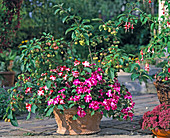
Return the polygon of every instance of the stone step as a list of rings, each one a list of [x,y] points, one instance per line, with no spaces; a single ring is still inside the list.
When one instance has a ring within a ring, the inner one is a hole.
[[[149,93],[157,93],[157,92],[153,83],[155,80],[150,81],[149,79],[147,83],[142,82],[141,85],[139,81],[139,80],[132,81],[131,78],[131,73],[128,73],[121,71],[118,74],[118,80],[120,83],[125,85],[132,94],[136,94]],[[149,75],[153,75],[157,72],[161,70],[161,68],[159,68],[151,67],[150,70]]]

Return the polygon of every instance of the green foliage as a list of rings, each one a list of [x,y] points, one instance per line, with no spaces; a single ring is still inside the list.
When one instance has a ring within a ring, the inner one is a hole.
[[[105,1],[101,0],[96,1],[92,0],[56,0],[58,1],[52,0],[33,0],[31,1],[23,1],[23,3],[21,13],[22,18],[20,30],[17,34],[17,38],[15,41],[15,45],[17,44],[19,45],[22,40],[26,40],[27,39],[29,40],[35,37],[40,38],[41,37],[43,32],[49,33],[53,35],[56,38],[60,38],[64,36],[65,31],[68,27],[70,25],[66,25],[67,16],[65,16],[65,19],[61,19],[61,16],[58,16],[63,13],[59,10],[55,12],[53,6],[59,4],[64,3],[63,8],[68,8],[72,15],[79,16],[80,16],[84,19],[91,19],[100,17],[101,18],[105,20],[107,20],[117,15],[122,12],[120,9],[124,5],[124,0],[109,0]],[[67,36],[67,40],[71,38]],[[56,14],[60,14],[58,15],[56,17]]]
[[[17,53],[16,51],[9,49],[5,50],[3,50],[1,54],[0,52],[0,60],[1,58],[0,67],[0,71],[12,71],[14,66],[13,63],[14,59],[15,60]]]
[[[6,90],[0,87],[0,119],[2,119],[5,114],[7,107],[8,103],[9,95]]]

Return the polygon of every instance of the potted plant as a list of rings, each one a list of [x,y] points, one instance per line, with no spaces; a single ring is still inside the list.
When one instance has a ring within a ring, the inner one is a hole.
[[[143,118],[142,129],[148,129],[152,131],[158,138],[160,137],[161,138],[161,137],[168,138],[170,137],[170,113],[169,115],[170,111],[170,105],[166,105],[164,102],[163,104],[161,104],[155,107],[152,111],[147,111],[149,112],[144,113]]]
[[[87,61],[83,61],[70,58],[67,54],[63,55],[62,52],[65,47],[62,41],[63,40],[55,39],[49,34],[45,34],[39,39],[34,39],[19,48],[23,48],[21,58],[24,62],[24,68],[25,72],[18,76],[18,80],[15,86],[8,91],[11,93],[10,103],[7,109],[7,114],[3,117],[9,119],[13,125],[18,125],[16,120],[15,113],[16,109],[28,111],[27,119],[31,118],[30,117],[31,113],[37,113],[43,116],[50,116],[53,112],[55,116],[58,127],[57,132],[61,134],[68,134],[72,135],[79,134],[87,134],[94,133],[99,131],[99,124],[101,119],[103,115],[107,117],[117,118],[121,120],[124,119],[132,119],[133,115],[133,111],[134,103],[131,95],[128,91],[125,86],[121,85],[117,80],[117,78],[111,79],[109,77],[103,70],[100,64],[91,63]],[[89,123],[96,119],[96,123]],[[89,122],[88,119],[93,119]],[[67,49],[69,47],[66,45]]]
[[[155,88],[156,86],[158,98],[161,104],[164,103],[168,104],[169,106],[170,104],[170,84],[169,86],[170,82],[170,65],[169,61],[164,61],[165,64],[164,65],[161,71],[156,74],[155,73],[155,77],[156,81],[154,82]]]
[[[15,59],[16,55],[16,52],[12,51],[11,49],[7,49],[7,50],[2,51],[2,53],[0,53],[0,57],[1,61],[0,66],[0,76],[2,81],[1,84],[3,86],[14,86],[15,71],[14,73],[13,68],[13,63]]]

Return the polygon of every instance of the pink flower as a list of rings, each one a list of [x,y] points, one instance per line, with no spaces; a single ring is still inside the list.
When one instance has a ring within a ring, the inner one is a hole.
[[[60,99],[59,102],[59,104],[65,104],[64,100],[62,99]]]
[[[142,54],[142,56],[141,61],[145,60],[144,59]]]
[[[135,62],[138,63],[140,66],[140,61],[139,60]]]
[[[58,75],[61,76],[63,75],[63,72],[59,72]]]
[[[143,55],[143,50],[142,51],[141,49],[140,54]]]
[[[168,81],[168,77],[166,75],[165,80]]]
[[[61,99],[59,94],[58,96],[54,98],[53,104],[55,105],[58,104]]]
[[[26,103],[26,110],[27,108],[28,112],[31,112],[31,106],[33,105]]]
[[[66,67],[66,66],[64,66],[59,68],[61,69],[59,70],[64,71]]]
[[[102,75],[97,74],[97,76],[96,76],[99,81],[103,80],[102,79]]]
[[[61,92],[61,96],[64,100],[66,96],[66,95],[62,93]]]
[[[134,30],[133,23],[131,26],[132,31],[131,29],[132,33],[133,33],[133,28]]]
[[[77,94],[79,94],[83,93],[83,87],[77,87],[76,90]]]
[[[63,76],[63,79],[66,80],[68,75],[67,74]]]
[[[125,25],[124,29],[125,27],[125,32],[127,32],[128,26],[126,21]]]
[[[65,91],[67,89],[64,88],[60,90],[59,89],[58,93],[61,93]]]
[[[43,76],[47,75],[47,73],[42,73],[41,76]]]
[[[149,64],[147,62],[145,65],[145,70],[149,72]]]
[[[95,110],[98,110],[99,108],[99,102],[97,101],[93,101],[89,104],[89,108],[91,108]]]
[[[44,95],[44,90],[38,90],[38,94],[39,96]]]
[[[130,28],[131,24],[132,23],[128,22],[128,30]]]
[[[54,81],[55,79],[56,81],[56,77],[52,75],[50,75],[50,79]]]
[[[69,71],[70,71],[70,68],[67,68],[64,70]]]
[[[47,86],[46,85],[41,88],[44,88],[46,90],[48,90]]]
[[[89,67],[90,65],[91,64],[87,61],[85,61],[81,63],[85,66],[83,67]]]
[[[79,85],[80,83],[79,79],[75,79],[73,83],[75,86]]]
[[[49,107],[52,103],[53,105],[54,100],[53,99],[49,99],[51,100],[47,101]]]
[[[29,88],[26,88],[25,93],[26,95],[29,91],[30,93],[32,88],[28,87]]]
[[[78,109],[77,112],[78,116],[81,118],[85,116],[86,114],[86,112],[84,110],[80,109]]]
[[[73,100],[74,102],[79,101],[80,97],[80,95],[77,96],[76,94]]]
[[[111,102],[110,105],[112,108],[112,110],[116,110],[117,109],[117,105],[113,102]]]
[[[170,73],[170,68],[168,68],[168,73]]]
[[[112,90],[107,90],[109,91],[105,94],[109,97],[112,97],[114,95],[110,92],[112,92]]]
[[[93,98],[89,95],[87,95],[84,97],[85,101],[85,102],[89,103],[92,99]]]
[[[126,95],[125,94],[124,99],[131,99],[133,97],[130,95],[131,96],[127,95]]]
[[[154,53],[154,48],[152,48],[152,53]]]
[[[76,66],[80,64],[80,61],[77,60],[74,62],[74,66]]]
[[[68,82],[65,82],[66,87],[71,88],[71,87]]]
[[[50,90],[49,96],[50,95],[54,92],[54,90]]]
[[[79,76],[79,72],[77,71],[72,71],[72,75],[76,78]]]

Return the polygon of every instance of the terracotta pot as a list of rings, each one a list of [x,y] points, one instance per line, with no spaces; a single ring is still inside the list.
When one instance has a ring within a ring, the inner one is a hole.
[[[154,134],[158,137],[156,138],[170,138],[170,130],[168,131],[163,130],[165,129],[158,129],[158,131],[152,130],[153,134]]]
[[[61,134],[76,135],[85,134],[89,134],[96,133],[100,131],[99,125],[102,118],[102,115],[99,113],[95,113],[92,117],[88,112],[86,116],[81,118],[79,117],[78,116],[77,120],[73,120],[73,116],[77,113],[77,109],[75,107],[73,108],[72,108],[64,110],[64,114],[61,114],[59,110],[55,108],[53,112],[55,116],[56,121],[58,125],[57,133]]]
[[[156,81],[157,82],[154,82],[155,87],[157,91],[157,95],[159,100],[161,104],[164,103],[169,105],[170,103],[170,85],[161,83]]]
[[[0,72],[0,76],[1,74],[4,78],[2,81],[2,86],[10,87],[14,86],[14,84],[15,72]]]

